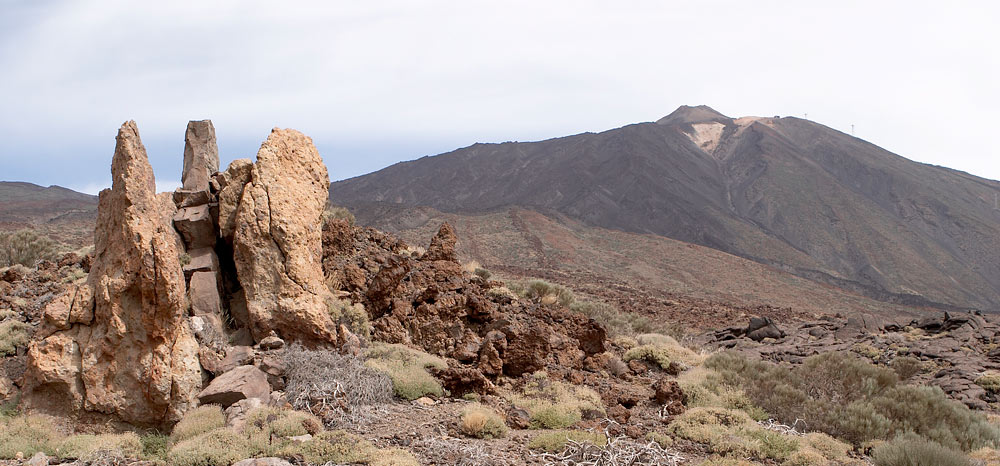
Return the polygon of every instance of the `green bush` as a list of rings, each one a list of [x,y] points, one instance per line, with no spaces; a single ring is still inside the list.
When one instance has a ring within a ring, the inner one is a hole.
[[[168,435],[164,435],[157,432],[151,432],[140,436],[140,441],[142,445],[142,458],[152,460],[166,461],[170,445],[170,439]]]
[[[225,417],[220,406],[216,405],[203,405],[185,413],[181,420],[175,425],[170,436],[171,443],[175,444],[213,430],[223,427],[225,424]]]
[[[720,353],[706,359],[705,366],[718,372],[722,383],[743,390],[752,402],[787,425],[804,418],[810,430],[824,432],[858,446],[873,440],[888,439],[910,431],[949,448],[967,451],[1000,442],[1000,429],[989,423],[984,415],[969,410],[965,405],[949,399],[939,388],[899,385],[896,373],[892,370],[876,366],[848,353],[827,353],[808,358],[799,366],[789,369],[760,361],[751,361],[734,353]]]
[[[669,367],[671,360],[667,350],[660,346],[656,345],[641,345],[628,350],[622,359],[626,362],[634,360],[642,360],[657,365],[663,369],[667,369]]]
[[[29,325],[23,322],[12,319],[8,319],[0,322],[0,357],[12,355],[16,353],[17,348],[27,345],[29,340],[28,333]]]
[[[872,451],[872,459],[877,466],[970,466],[970,461],[961,453],[944,447],[936,443],[924,440],[914,435],[908,435],[878,446]]]
[[[574,294],[568,289],[562,286],[538,279],[534,279],[526,282],[512,282],[508,284],[508,288],[515,293],[522,297],[541,304],[546,305],[558,304],[565,307],[569,307],[575,300]]]
[[[607,445],[608,439],[604,434],[592,432],[571,430],[557,430],[541,433],[536,435],[529,440],[528,448],[534,450],[542,450],[547,452],[554,453],[562,451],[570,440],[582,443],[586,442],[598,446],[603,446]]]
[[[307,434],[318,434],[322,429],[322,422],[313,415],[302,411],[272,407],[262,407],[251,411],[247,416],[243,434],[251,438],[257,437],[269,439],[299,436]]]
[[[539,429],[559,429],[571,426],[582,420],[584,413],[589,412],[602,415],[605,411],[600,396],[590,388],[558,382],[550,382],[539,372],[534,376],[533,380],[525,386],[521,394],[508,396],[509,400],[515,405],[528,411],[532,428]]]
[[[364,307],[361,303],[352,303],[347,299],[333,298],[328,301],[328,311],[331,318],[334,322],[345,325],[360,338],[366,341],[370,340],[372,326],[371,326],[368,314]]]
[[[444,391],[441,385],[430,373],[429,369],[443,370],[447,368],[447,364],[443,359],[400,344],[376,344],[366,353],[369,360],[364,363],[373,369],[386,373],[392,380],[393,389],[397,396],[409,400],[413,400],[427,395],[442,396]]]
[[[168,462],[171,466],[228,466],[240,460],[245,459],[251,456],[249,443],[247,439],[232,430],[225,428],[219,428],[181,441],[172,446],[167,456]]]
[[[14,232],[0,232],[0,267],[5,267],[17,264],[32,267],[42,260],[54,260],[60,252],[60,247],[56,242],[31,230],[22,230]]]

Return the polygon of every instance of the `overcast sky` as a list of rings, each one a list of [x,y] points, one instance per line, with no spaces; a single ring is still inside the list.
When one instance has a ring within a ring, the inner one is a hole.
[[[360,1],[92,1],[0,0],[0,180],[18,180],[95,192],[109,183],[115,132],[123,120],[136,119],[162,189],[171,189],[180,177],[184,129],[188,119],[213,119],[224,166],[234,158],[252,157],[272,126],[297,128],[313,138],[334,180],[360,175],[400,161],[445,152],[477,142],[529,141],[655,120],[684,104],[706,104],[727,115],[797,115],[849,132],[908,158],[1000,180],[1000,153],[995,112],[1000,100],[1000,2],[859,2],[745,1]]]

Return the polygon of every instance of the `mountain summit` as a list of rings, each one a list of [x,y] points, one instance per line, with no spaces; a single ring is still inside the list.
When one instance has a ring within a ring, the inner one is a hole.
[[[654,123],[639,123],[595,134],[588,133],[536,142],[475,145],[433,157],[400,163],[371,174],[333,184],[332,201],[363,212],[372,201],[399,206],[427,206],[444,212],[473,214],[520,206],[547,215],[563,216],[597,227],[663,236],[712,248],[888,302],[948,309],[971,308],[996,311],[1000,305],[1000,211],[993,207],[1000,183],[945,168],[913,162],[857,138],[807,120],[789,117],[731,119],[705,106],[683,107]]]

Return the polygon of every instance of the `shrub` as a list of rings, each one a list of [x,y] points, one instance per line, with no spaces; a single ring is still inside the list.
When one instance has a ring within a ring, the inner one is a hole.
[[[765,429],[757,424],[745,412],[718,408],[692,408],[676,417],[668,427],[668,432],[682,438],[707,445],[712,453],[742,457],[752,457],[763,460],[767,459],[786,460],[801,447],[796,438]]]
[[[12,319],[8,319],[0,322],[0,357],[12,355],[16,353],[17,348],[27,345],[29,339],[28,334],[29,325],[23,322]]]
[[[38,452],[43,452],[48,455],[54,455],[56,450],[55,446],[62,437],[55,429],[49,419],[38,416],[18,416],[0,420],[0,459],[14,459],[19,452],[23,454],[25,458],[29,458]]]
[[[96,458],[112,458],[120,460],[139,458],[143,451],[143,445],[139,436],[131,431],[120,434],[103,434],[99,435],[81,434],[72,436],[63,441],[58,449],[58,457],[63,458],[74,458],[86,463],[93,463]]]
[[[654,332],[665,334],[676,335],[679,339],[685,331],[674,323],[660,323],[652,321],[648,317],[638,314],[621,310],[617,306],[599,301],[587,301],[576,299],[570,304],[570,309],[590,317],[604,326],[610,337],[629,336]]]
[[[481,268],[476,268],[473,273],[484,280],[488,280],[492,277],[492,273],[488,270],[480,267]]]
[[[442,396],[444,391],[441,385],[430,373],[429,369],[443,370],[447,368],[446,362],[440,358],[400,344],[376,344],[368,351],[366,365],[376,370],[386,373],[392,381],[393,389],[397,396],[409,400],[413,400],[426,395]]]
[[[963,454],[944,447],[936,443],[920,439],[918,436],[908,435],[878,446],[872,452],[872,459],[877,466],[969,466],[970,462]]]
[[[575,298],[572,292],[568,289],[560,285],[550,283],[544,280],[534,279],[524,283],[518,282],[511,282],[508,286],[512,291],[521,296],[534,302],[545,305],[549,305],[558,304],[565,307],[569,307],[573,303]]]
[[[656,443],[662,447],[666,448],[671,446],[674,442],[673,438],[665,434],[658,432],[650,432],[645,436],[646,440],[651,441]]]
[[[352,303],[347,299],[333,298],[328,301],[327,305],[329,314],[332,320],[339,324],[343,324],[362,339],[366,341],[370,340],[371,332],[371,326],[368,314],[364,307],[361,303]]]
[[[994,372],[987,372],[976,379],[975,383],[979,385],[986,390],[992,393],[996,393],[1000,392],[1000,373]]]
[[[299,445],[298,449],[305,461],[311,464],[323,464],[332,463],[336,464],[349,463],[359,463],[368,464],[378,451],[373,445],[361,437],[342,431],[330,431],[321,433],[310,440]]]
[[[297,345],[291,345],[284,353],[283,357],[286,367],[286,396],[294,408],[311,412],[320,412],[330,408],[345,406],[350,409],[361,406],[390,402],[393,397],[393,384],[389,376],[366,365],[362,359],[348,355],[342,355],[329,351],[319,351],[307,350]]]
[[[909,356],[895,357],[890,364],[890,366],[897,374],[900,380],[907,380],[920,373],[924,370],[923,364],[919,359]],[[1000,378],[997,379],[998,387],[1000,389]]]
[[[175,425],[170,437],[171,443],[176,444],[183,441],[222,427],[225,425],[225,417],[220,406],[216,405],[203,405],[185,413],[181,420]]]
[[[356,220],[355,216],[345,207],[328,204],[322,216],[323,223],[329,222],[331,220],[342,220],[353,226],[355,224]]]
[[[322,431],[322,423],[313,415],[305,412],[273,407],[260,407],[248,413],[243,433],[250,438],[256,437],[269,439],[316,434]]]
[[[807,358],[800,366],[790,369],[759,361],[752,361],[732,353],[719,353],[707,359],[704,366],[718,371],[720,383],[742,389],[753,402],[782,422],[789,424],[804,418],[809,429],[824,432],[858,446],[873,440],[887,439],[910,431],[949,448],[969,450],[1000,441],[1000,430],[988,422],[985,417],[950,399],[939,388],[898,385],[897,373],[889,369],[875,366],[847,353],[827,353]]]
[[[479,438],[501,438],[505,436],[507,432],[507,427],[503,418],[492,409],[477,403],[468,407],[463,410],[460,424],[462,432],[469,436]]]
[[[228,466],[240,460],[245,459],[251,456],[249,443],[244,437],[229,429],[223,428],[218,428],[176,443],[167,454],[168,463],[173,466]]]
[[[582,420],[584,413],[590,412],[604,414],[604,409],[600,396],[590,388],[567,384],[560,382],[549,382],[540,374],[536,374],[533,381],[526,385],[522,394],[508,397],[514,404],[528,411],[532,428],[557,429],[568,427]]]
[[[528,449],[541,450],[552,453],[562,451],[570,440],[583,443],[584,442],[599,446],[603,446],[607,445],[608,439],[604,434],[584,431],[566,430],[558,430],[554,431],[541,433],[531,438],[528,445]]]
[[[625,362],[636,360],[642,360],[657,365],[663,369],[667,369],[671,362],[670,357],[666,350],[660,346],[647,344],[635,347],[627,351],[623,358]]]
[[[169,436],[161,434],[157,432],[151,432],[141,436],[140,441],[142,445],[142,457],[151,460],[155,460],[166,461],[170,445],[169,440]]]
[[[54,260],[60,252],[58,243],[31,230],[22,230],[14,232],[0,232],[0,268],[17,264],[32,267],[41,260]]]

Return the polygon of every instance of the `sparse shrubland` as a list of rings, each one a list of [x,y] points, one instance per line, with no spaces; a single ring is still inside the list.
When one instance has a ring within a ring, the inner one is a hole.
[[[171,443],[178,443],[224,426],[225,422],[225,418],[220,406],[216,405],[202,405],[186,413],[180,421],[175,425],[170,437]]]
[[[975,382],[984,389],[992,393],[1000,393],[1000,373],[989,371],[977,378]],[[0,348],[0,353],[2,353],[2,348]]]
[[[532,428],[541,429],[557,429],[569,427],[583,419],[586,414],[603,415],[604,411],[603,405],[599,395],[590,388],[559,382],[550,382],[542,372],[532,375],[532,379],[520,393],[507,396],[513,404],[528,411]]]
[[[124,464],[128,459],[140,458],[143,453],[143,444],[139,436],[131,431],[120,434],[79,434],[67,438],[56,451],[56,455],[61,458],[74,458],[86,463],[102,462],[106,464],[111,462]]]
[[[507,284],[507,287],[516,294],[524,298],[543,305],[553,305],[557,304],[568,308],[575,300],[574,294],[570,290],[563,286],[538,279],[523,281],[512,281]]]
[[[460,424],[461,431],[466,435],[478,438],[501,438],[505,436],[507,432],[507,427],[503,418],[493,409],[478,403],[475,403],[463,409]]]
[[[48,418],[37,416],[17,416],[0,419],[0,459],[14,459],[18,453],[22,453],[27,459],[38,452],[42,452],[49,455],[55,454],[56,444],[63,436],[57,431]]]
[[[896,373],[889,369],[875,366],[847,353],[827,353],[807,358],[803,364],[791,369],[760,361],[752,361],[733,353],[720,353],[709,357],[704,366],[719,372],[718,383],[743,390],[752,402],[780,421],[789,424],[802,420],[808,430],[824,432],[858,446],[870,441],[888,439],[910,432],[948,448],[966,451],[996,444],[1000,439],[1000,429],[989,423],[983,415],[970,410],[961,403],[951,400],[937,387],[900,385]]]
[[[5,267],[17,264],[32,267],[41,260],[54,260],[60,252],[60,245],[49,237],[41,235],[31,230],[24,229],[14,232],[0,232],[0,267]]]
[[[382,372],[388,375],[392,381],[393,389],[397,396],[409,400],[429,395],[434,396],[444,396],[444,389],[428,370],[433,369],[443,370],[447,368],[446,362],[440,358],[400,344],[379,344],[372,345],[367,354],[368,360],[365,364],[371,368]]]

